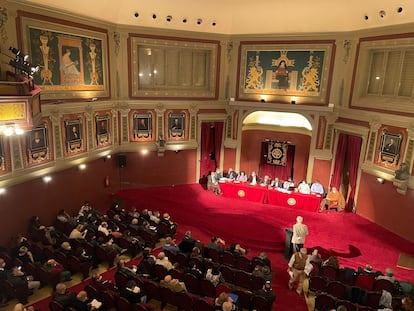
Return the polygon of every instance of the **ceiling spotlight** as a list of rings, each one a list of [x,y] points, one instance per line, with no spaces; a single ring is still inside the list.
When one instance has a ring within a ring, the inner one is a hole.
[[[51,176],[44,176],[43,178],[43,182],[45,183],[49,183],[52,179]]]
[[[377,177],[376,179],[378,183],[383,184],[385,183],[383,182],[385,182],[383,178]]]
[[[214,27],[217,25],[216,21],[214,21],[210,24]]]
[[[86,168],[86,164],[81,164],[77,167],[81,170],[87,169]]]
[[[6,191],[6,189],[4,188],[0,188],[0,194],[4,194]]]
[[[183,18],[182,21],[182,23],[187,23],[188,19],[187,21],[187,18]]]
[[[156,19],[157,17],[156,13],[155,15],[154,13],[152,16],[153,19]]]
[[[134,15],[135,18],[138,18],[139,17],[139,13],[137,12],[135,12]]]
[[[369,18],[368,15],[365,15],[364,18],[366,20],[370,19]]]
[[[166,17],[166,21],[168,22],[171,22],[173,18],[171,15],[169,15]]]
[[[382,18],[386,17],[386,12],[384,10],[380,10],[379,13],[380,18]]]
[[[397,13],[402,13],[403,12],[403,8],[402,7],[398,7],[397,9]]]
[[[196,23],[198,24],[196,25],[201,25],[203,21],[200,17],[199,19],[197,19]]]

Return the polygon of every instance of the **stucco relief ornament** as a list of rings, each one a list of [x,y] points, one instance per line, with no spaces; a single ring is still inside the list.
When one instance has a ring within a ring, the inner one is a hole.
[[[343,45],[344,51],[344,55],[343,60],[345,64],[348,62],[350,51],[351,45],[351,41],[349,40],[344,40]]]
[[[409,166],[407,163],[402,163],[399,168],[395,172],[395,177],[393,183],[393,185],[397,188],[397,192],[405,195],[408,187],[408,183],[410,175]]]
[[[0,7],[0,36],[2,43],[6,43],[7,39],[8,39],[7,34],[5,27],[5,25],[8,20],[8,13],[7,9],[8,8]]]

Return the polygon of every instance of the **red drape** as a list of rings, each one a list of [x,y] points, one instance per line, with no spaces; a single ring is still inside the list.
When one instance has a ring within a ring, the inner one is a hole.
[[[335,157],[335,163],[332,177],[331,179],[330,188],[334,187],[338,189],[339,190],[340,188],[345,158],[345,154],[347,141],[347,135],[340,132],[337,149]]]
[[[223,134],[224,122],[202,122],[201,127],[201,147],[200,170],[200,176],[202,180],[212,171],[216,169],[216,165],[218,166],[220,162],[220,153],[223,137],[222,139]],[[211,155],[213,151],[216,159],[212,159]]]
[[[348,194],[348,201],[346,207],[346,211],[352,212],[354,205],[355,188],[356,186],[359,163],[360,154],[362,142],[362,137],[352,136],[349,135],[348,138],[347,150],[349,177],[349,181],[350,191]]]
[[[282,166],[270,164],[267,163],[268,142],[262,142],[261,149],[261,156],[259,168],[259,173],[258,173],[261,178],[266,175],[270,176],[273,180],[276,176],[282,181],[286,180],[289,176],[293,178],[293,173],[295,149],[295,145],[288,145],[286,164],[286,166]]]

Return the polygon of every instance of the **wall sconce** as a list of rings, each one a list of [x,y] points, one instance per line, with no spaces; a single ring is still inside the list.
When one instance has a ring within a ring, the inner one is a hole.
[[[78,166],[79,170],[85,170],[86,168],[86,164],[81,164]]]
[[[176,155],[177,154],[182,150],[177,150],[179,149],[175,150]]]
[[[24,130],[18,127],[16,124],[12,123],[8,123],[4,125],[0,125],[0,135],[10,136],[15,135],[20,135],[24,134]]]
[[[383,178],[379,177],[376,178],[376,179],[378,183],[383,184],[385,183],[383,182],[385,182]]]
[[[143,149],[142,151],[141,149],[141,153],[144,155],[148,154],[148,150],[147,149]]]
[[[5,188],[0,188],[0,195],[5,194],[6,190]]]

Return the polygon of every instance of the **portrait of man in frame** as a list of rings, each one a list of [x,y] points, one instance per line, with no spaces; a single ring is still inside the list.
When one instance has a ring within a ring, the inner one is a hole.
[[[398,161],[400,156],[400,151],[402,139],[402,135],[401,134],[397,134],[385,132],[383,132],[381,137],[380,154],[380,160],[383,162],[390,164],[397,164]]]
[[[69,153],[70,152],[80,150],[82,146],[82,139],[83,141],[82,133],[82,129],[81,122],[78,118],[78,120],[74,120],[68,121],[65,122],[66,132],[66,139]]]
[[[105,115],[106,116],[97,116],[96,119],[96,130],[97,144],[100,145],[105,145],[109,143],[110,141],[110,127],[109,116]]]
[[[151,137],[152,137],[152,115],[150,114],[134,114],[133,119],[133,125],[134,139],[140,140],[143,139],[147,139]]]
[[[169,117],[169,125],[168,127],[170,136],[174,138],[179,138],[184,137],[185,127],[185,115],[183,114],[171,114]]]
[[[39,127],[30,131],[27,138],[28,151],[29,163],[37,163],[44,160],[48,158],[48,152],[47,127]]]

